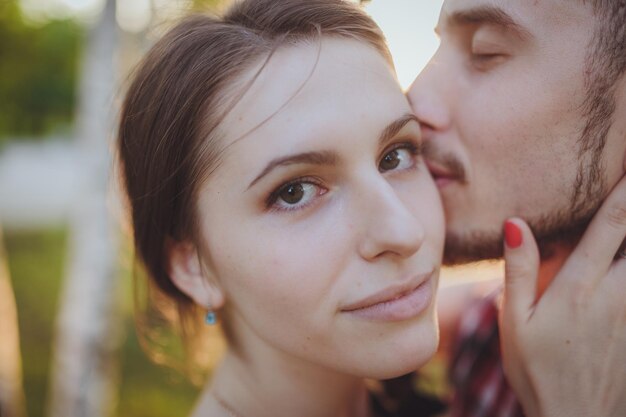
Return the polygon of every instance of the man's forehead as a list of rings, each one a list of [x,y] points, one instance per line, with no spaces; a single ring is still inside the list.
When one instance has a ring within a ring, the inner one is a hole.
[[[544,25],[555,26],[566,24],[577,24],[582,21],[588,21],[591,16],[591,7],[589,3],[582,0],[444,0],[439,22],[439,26],[462,22],[471,23],[472,18],[477,23],[493,23],[517,25],[528,32],[532,32]]]
[[[471,8],[484,6],[499,7],[504,9],[536,11],[539,10],[558,10],[569,9],[579,7],[584,8],[590,1],[578,0],[444,0],[443,5],[443,9],[450,8],[455,9]]]

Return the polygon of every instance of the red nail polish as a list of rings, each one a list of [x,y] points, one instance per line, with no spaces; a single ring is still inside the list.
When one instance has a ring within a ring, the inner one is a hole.
[[[520,228],[514,223],[510,221],[505,221],[504,232],[506,245],[510,248],[514,249],[519,247],[522,243],[523,239],[522,238],[522,233]]]

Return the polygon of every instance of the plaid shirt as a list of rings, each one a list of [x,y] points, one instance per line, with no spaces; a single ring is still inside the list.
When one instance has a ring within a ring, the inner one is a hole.
[[[498,325],[498,311],[495,301],[499,294],[495,294],[474,304],[460,322],[455,342],[449,376],[454,392],[450,408],[450,417],[524,417],[521,406],[516,399],[515,395],[505,379],[501,360]]]

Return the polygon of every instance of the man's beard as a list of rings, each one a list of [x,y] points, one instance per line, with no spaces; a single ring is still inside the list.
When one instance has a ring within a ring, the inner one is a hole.
[[[537,242],[540,254],[542,260],[550,259],[557,248],[572,248],[577,244],[603,200],[604,194],[587,199],[585,210],[576,215],[572,212],[562,211],[550,214],[534,219],[527,220]],[[502,231],[490,232],[476,230],[465,232],[461,234],[450,232],[446,234],[444,257],[444,265],[455,265],[491,259],[497,259],[503,257],[503,245],[504,239]]]
[[[600,207],[608,192],[603,153],[612,119],[611,114],[602,120],[589,118],[578,142],[580,147],[579,156],[579,167],[576,177],[572,179],[567,206],[535,218],[524,218],[529,225],[537,242],[542,260],[551,258],[557,248],[573,248],[579,241],[594,215]],[[501,229],[497,232],[478,230],[471,230],[460,233],[447,232],[444,253],[444,265],[456,265],[490,259],[497,259],[503,257],[503,234]],[[446,159],[454,159],[451,155]]]

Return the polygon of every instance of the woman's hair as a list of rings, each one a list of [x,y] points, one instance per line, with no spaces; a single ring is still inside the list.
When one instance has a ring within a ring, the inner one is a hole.
[[[322,36],[348,38],[367,43],[378,50],[391,65],[391,59],[381,29],[356,5],[344,0],[245,0],[236,3],[221,16],[195,15],[184,19],[158,40],[139,64],[133,76],[122,107],[117,143],[121,172],[130,210],[136,257],[150,283],[156,287],[160,302],[174,306],[170,314],[187,347],[192,346],[193,336],[198,333],[198,312],[191,299],[174,285],[168,274],[166,243],[170,240],[200,242],[197,234],[198,214],[196,207],[198,189],[220,162],[220,123],[245,92],[250,83],[238,92],[234,88],[244,73],[270,59],[274,51],[282,45],[317,40]],[[143,343],[150,339],[148,326],[138,320],[138,329]]]

